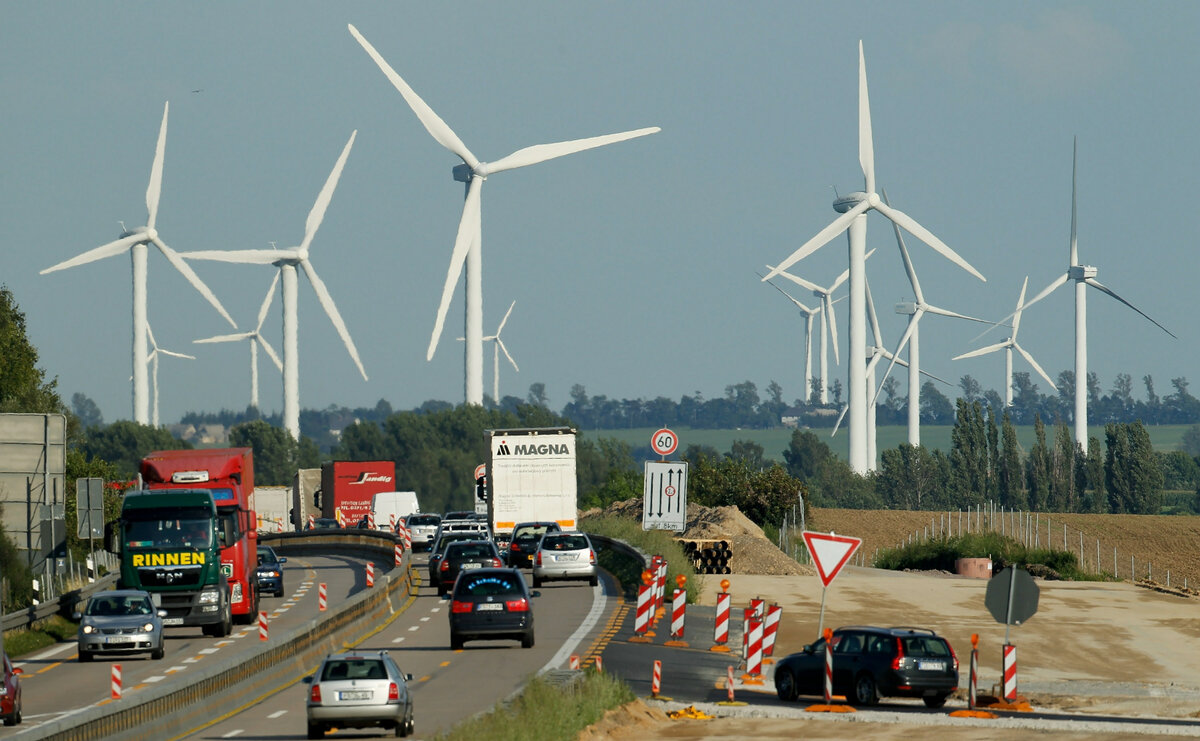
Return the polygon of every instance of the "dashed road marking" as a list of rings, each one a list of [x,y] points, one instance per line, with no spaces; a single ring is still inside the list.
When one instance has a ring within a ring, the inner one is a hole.
[[[419,630],[419,626],[411,626],[408,630],[411,632],[415,632],[415,631]]]
[[[222,736],[222,738],[230,738],[235,737],[240,735],[244,732],[243,729],[237,729],[227,733]]]
[[[212,647],[208,648],[200,649],[198,653],[205,655],[210,655],[215,653],[219,651],[219,648]]]
[[[422,622],[428,622],[431,618],[428,616],[424,616],[426,617],[421,617],[420,620]]]
[[[187,668],[183,666],[176,665],[169,668],[165,671],[166,674],[170,674],[179,672],[183,671]]]
[[[276,719],[284,715],[289,711],[285,710],[280,710],[275,712],[268,715],[268,719]]]
[[[392,640],[393,643],[398,643],[396,644],[403,642],[406,638],[402,636]]]
[[[143,680],[143,682],[148,683],[156,683],[162,681],[167,677],[160,675],[148,677]]]

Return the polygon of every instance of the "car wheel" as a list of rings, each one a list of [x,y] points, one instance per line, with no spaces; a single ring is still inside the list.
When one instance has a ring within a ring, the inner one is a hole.
[[[533,588],[541,588],[543,581],[540,577],[534,576],[533,579]]]
[[[280,597],[284,596],[285,592],[285,590],[282,585],[279,589],[274,592],[274,596],[276,597]]]
[[[878,701],[878,695],[874,679],[870,674],[862,673],[856,678],[854,686],[854,704],[864,706],[875,705]]]
[[[232,632],[233,624],[231,608],[227,607],[224,616],[223,622],[220,624],[217,635],[220,637],[228,637]]]
[[[307,730],[307,739],[321,739],[325,736],[324,730],[320,725],[312,723],[308,723]]]
[[[464,643],[463,638],[459,634],[451,632],[450,637],[450,646],[451,650],[462,650]]]
[[[796,700],[797,696],[797,691],[795,679],[790,670],[783,668],[776,672],[774,679],[778,697],[781,701],[790,702]]]
[[[932,709],[938,709],[943,707],[947,700],[948,695],[944,694],[922,697],[926,707]]]
[[[93,659],[93,655],[89,652],[82,650],[78,651],[78,662],[83,663],[91,662]]]
[[[599,581],[598,576],[594,575],[589,579],[589,584],[593,587],[598,586]]]
[[[524,634],[521,638],[521,644],[522,648],[532,648],[535,644],[534,634],[531,630],[531,632]]]
[[[165,652],[165,648],[161,645],[156,649],[151,652],[151,660],[160,660],[164,658]]]

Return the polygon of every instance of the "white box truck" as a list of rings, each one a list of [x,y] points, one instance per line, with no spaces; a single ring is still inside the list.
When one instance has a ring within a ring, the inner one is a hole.
[[[413,491],[393,491],[391,492],[379,492],[372,495],[371,506],[375,529],[392,531],[394,523],[402,522],[408,515],[421,513],[417,493]]]
[[[292,530],[289,514],[293,501],[292,488],[287,486],[255,486],[250,498],[250,508],[256,513],[257,519],[256,530],[261,533],[279,533]]]
[[[575,530],[577,522],[576,430],[566,427],[502,429],[484,431],[488,452],[486,474],[489,521],[496,536],[502,539],[509,537],[516,523],[530,521],[556,521],[565,530]]]

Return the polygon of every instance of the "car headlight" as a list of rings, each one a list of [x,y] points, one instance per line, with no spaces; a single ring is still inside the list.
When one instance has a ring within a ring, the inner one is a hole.
[[[219,602],[219,593],[217,590],[209,589],[201,592],[199,596],[199,604],[213,604]]]
[[[154,624],[150,622],[146,622],[141,628],[143,632],[149,633],[154,630]]]
[[[90,634],[96,631],[93,625],[88,624],[84,624],[81,629],[84,634]]]

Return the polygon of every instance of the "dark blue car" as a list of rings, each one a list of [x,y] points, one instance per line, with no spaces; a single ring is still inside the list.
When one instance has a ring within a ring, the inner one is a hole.
[[[257,581],[261,593],[269,592],[276,596],[283,596],[284,592],[283,569],[282,564],[286,563],[286,557],[279,557],[270,546],[257,546]]]

